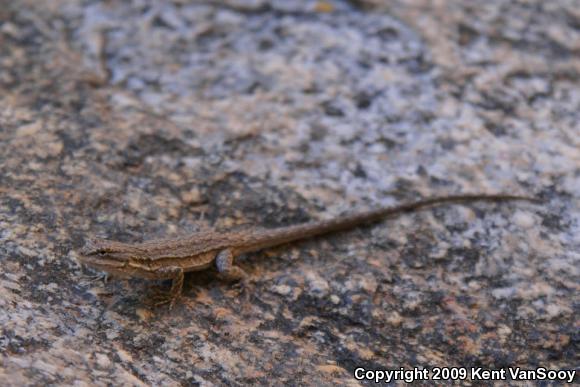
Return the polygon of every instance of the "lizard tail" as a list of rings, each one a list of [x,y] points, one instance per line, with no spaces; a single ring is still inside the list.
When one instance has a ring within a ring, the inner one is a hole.
[[[375,222],[391,215],[409,212],[437,205],[451,203],[467,203],[479,201],[497,202],[514,201],[527,201],[541,204],[541,199],[521,195],[499,194],[463,194],[461,195],[439,196],[393,206],[343,215],[333,219],[311,222],[262,232],[246,244],[247,248],[239,252],[247,252],[254,251],[320,235],[333,232],[345,230],[361,225]]]

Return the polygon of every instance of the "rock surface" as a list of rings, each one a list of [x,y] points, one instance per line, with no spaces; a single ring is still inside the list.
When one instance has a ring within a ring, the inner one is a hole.
[[[453,366],[493,368],[578,368],[580,223],[580,15],[574,1],[331,1],[267,0],[111,2],[4,0],[0,10],[0,379],[1,385],[233,385],[287,383],[291,385],[358,385],[353,369],[404,369]],[[466,192],[528,193],[545,199],[545,205],[521,203],[448,206],[397,217],[376,225],[248,255],[239,263],[252,277],[243,294],[216,279],[214,272],[188,274],[182,300],[173,310],[151,307],[148,299],[167,282],[117,278],[104,285],[91,279],[97,273],[80,266],[76,260],[86,238],[96,235],[123,241],[182,235],[198,230],[256,226],[277,227],[427,196]]]

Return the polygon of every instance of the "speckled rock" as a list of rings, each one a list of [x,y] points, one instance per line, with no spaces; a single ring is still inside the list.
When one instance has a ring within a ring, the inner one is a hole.
[[[574,1],[339,1],[275,0],[86,2],[77,0],[1,1],[0,18],[0,377],[1,385],[233,385],[287,383],[291,385],[356,385],[368,383],[354,379],[354,369],[404,369],[452,366],[500,369],[504,367],[578,369],[580,222],[580,15]],[[217,280],[213,272],[188,274],[182,299],[173,310],[150,306],[153,293],[168,289],[167,282],[112,278],[107,284],[92,280],[97,273],[77,264],[78,252],[87,238],[96,235],[129,242],[216,228],[288,225],[427,196],[468,192],[528,193],[545,199],[542,205],[523,203],[447,206],[392,218],[379,224],[244,256],[239,263],[252,277],[243,292]]]

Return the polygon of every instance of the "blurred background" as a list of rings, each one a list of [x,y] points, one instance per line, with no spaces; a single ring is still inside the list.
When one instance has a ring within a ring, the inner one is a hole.
[[[580,15],[576,1],[320,1],[300,0],[160,1],[0,0],[0,375],[3,385],[73,384],[218,385],[268,384],[274,381],[305,385],[356,384],[354,369],[450,366],[576,368],[578,293],[580,158]],[[240,263],[253,279],[246,299],[208,273],[188,275],[181,305],[171,311],[149,307],[147,301],[155,286],[166,290],[167,284],[134,279],[97,283],[75,258],[87,237],[98,236],[130,242],[233,227],[277,227],[429,196],[471,192],[525,194],[544,198],[544,206],[526,204],[451,206],[403,216],[372,227],[249,255]]]

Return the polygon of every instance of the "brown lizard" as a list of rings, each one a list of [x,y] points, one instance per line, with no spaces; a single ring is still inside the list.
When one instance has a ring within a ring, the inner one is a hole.
[[[240,254],[251,252],[336,231],[345,230],[363,224],[377,221],[389,215],[412,211],[432,205],[454,202],[525,200],[535,202],[540,200],[531,197],[503,194],[464,194],[429,198],[391,207],[386,207],[344,215],[328,220],[315,221],[307,223],[272,229],[253,229],[241,231],[217,232],[200,232],[184,238],[155,240],[134,244],[130,244],[100,239],[89,241],[81,252],[80,261],[86,265],[114,275],[129,276],[151,279],[172,279],[171,291],[166,299],[159,304],[169,302],[171,308],[181,294],[185,272],[200,271],[215,265],[220,276],[227,280],[241,280],[247,275],[240,267],[233,265],[234,257]]]

